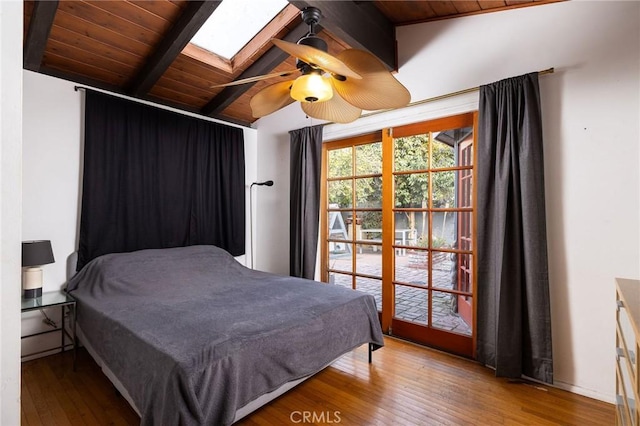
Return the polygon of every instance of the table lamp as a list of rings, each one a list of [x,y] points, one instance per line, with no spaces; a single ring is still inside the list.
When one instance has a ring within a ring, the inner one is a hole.
[[[43,273],[40,266],[47,264],[54,263],[54,258],[50,240],[38,240],[36,241],[26,241],[22,242],[22,266],[25,268],[23,272],[23,282],[24,298],[36,298],[42,296],[42,279]]]

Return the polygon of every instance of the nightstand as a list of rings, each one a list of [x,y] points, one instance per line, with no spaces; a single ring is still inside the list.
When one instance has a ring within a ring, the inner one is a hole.
[[[72,348],[73,352],[73,365],[75,371],[75,365],[77,348],[76,331],[76,300],[64,291],[44,292],[40,297],[29,299],[22,298],[21,305],[21,313],[37,310],[41,311],[46,308],[51,308],[60,307],[61,311],[61,318],[60,325],[50,329],[21,336],[21,339],[56,332],[60,332],[61,336],[60,345],[47,349],[27,354],[23,354],[22,358],[58,349],[62,352],[68,348]],[[65,319],[67,315],[70,320],[70,324],[65,324]],[[67,338],[70,340],[68,343]]]

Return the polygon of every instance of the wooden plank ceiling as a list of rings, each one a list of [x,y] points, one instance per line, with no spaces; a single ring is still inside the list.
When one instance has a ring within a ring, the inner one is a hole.
[[[441,1],[402,0],[365,2],[359,1],[307,1],[289,0],[290,4],[230,61],[190,44],[189,41],[221,1],[153,0],[120,0],[114,1],[55,0],[24,1],[24,68],[88,85],[240,124],[247,125],[254,121],[249,104],[251,97],[263,88],[287,77],[226,88],[211,87],[238,79],[274,72],[295,69],[295,59],[273,46],[269,40],[273,37],[295,42],[309,30],[301,20],[298,10],[308,6],[318,7],[323,13],[319,35],[329,43],[329,53],[334,54],[351,47],[368,50],[377,56],[391,69],[395,69],[395,26],[555,2],[559,0]]]

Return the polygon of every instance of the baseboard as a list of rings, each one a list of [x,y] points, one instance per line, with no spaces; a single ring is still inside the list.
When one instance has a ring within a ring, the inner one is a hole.
[[[558,381],[554,381],[553,386],[557,388],[573,393],[594,399],[602,401],[607,403],[614,404],[615,402],[615,397],[612,395],[606,395],[599,392],[584,388],[574,385]]]
[[[53,348],[49,350],[44,350],[40,352],[24,356],[21,356],[21,363],[53,355],[60,354],[61,352],[60,348]],[[63,352],[67,352],[71,350],[73,350],[70,346],[63,351]]]

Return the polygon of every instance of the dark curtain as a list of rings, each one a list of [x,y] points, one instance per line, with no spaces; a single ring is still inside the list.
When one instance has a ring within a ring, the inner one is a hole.
[[[319,125],[290,131],[291,144],[290,149],[290,192],[290,276],[314,279],[317,249],[319,224],[322,142],[322,133],[323,125]]]
[[[81,269],[87,262],[103,254],[153,248],[163,248],[204,244],[215,245],[225,249],[235,256],[245,253],[245,185],[243,133],[241,129],[214,123],[92,91],[87,90],[85,100],[85,136],[82,205],[77,270]]]
[[[546,234],[542,126],[538,78],[537,72],[504,80],[480,88],[477,170],[478,176],[478,202],[477,354],[477,360],[495,368],[497,376],[515,378],[526,376],[549,383],[553,382],[553,372]]]

